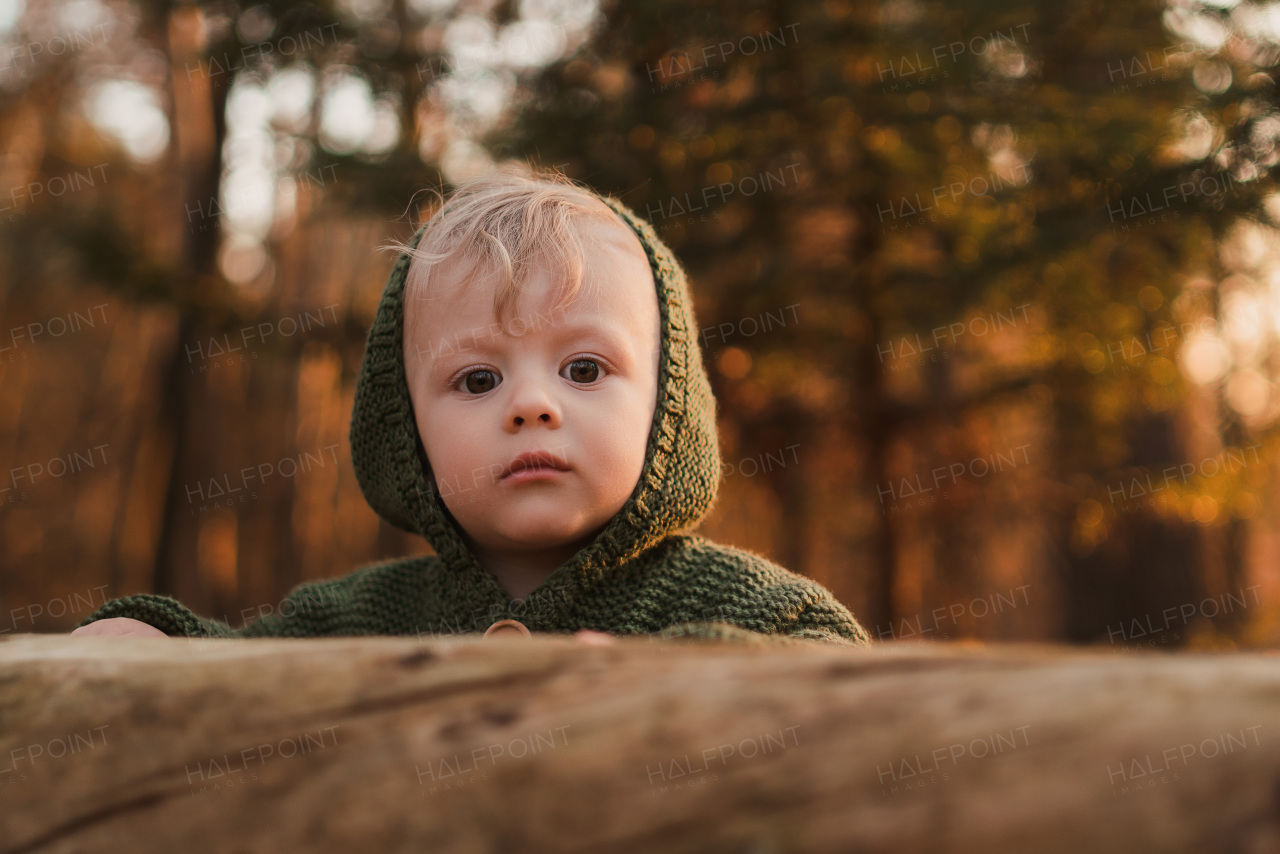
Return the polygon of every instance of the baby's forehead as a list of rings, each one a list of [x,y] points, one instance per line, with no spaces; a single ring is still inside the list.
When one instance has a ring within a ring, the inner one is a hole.
[[[542,244],[525,251],[528,261],[537,266],[563,268],[580,250],[584,261],[607,260],[599,256],[631,255],[648,263],[648,258],[637,234],[615,213],[602,205],[600,212],[588,216],[580,215],[570,219],[563,232],[548,235]],[[450,248],[450,256],[432,266],[432,275],[440,265],[448,265],[446,269],[471,274],[486,274],[499,270],[498,258],[515,259],[518,247],[503,245],[499,251],[491,241],[474,241],[469,245],[460,244]]]
[[[636,233],[612,211],[605,209],[606,216],[585,218],[574,224],[577,247],[554,245],[543,246],[525,258],[525,268],[513,274],[515,290],[523,290],[531,280],[549,280],[558,287],[565,278],[573,278],[575,267],[580,270],[579,284],[592,291],[600,279],[608,279],[611,285],[622,285],[631,279],[614,275],[626,272],[652,290],[655,281],[649,259]],[[410,300],[426,300],[426,305],[438,307],[446,303],[482,298],[492,299],[510,286],[506,282],[507,273],[501,261],[476,247],[458,246],[446,257],[429,264],[415,257],[410,266],[406,296]],[[617,291],[611,288],[595,296],[607,299],[612,291],[616,299]],[[578,289],[576,300],[584,294]]]

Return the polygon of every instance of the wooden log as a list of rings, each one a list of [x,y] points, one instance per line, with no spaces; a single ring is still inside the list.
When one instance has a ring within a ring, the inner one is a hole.
[[[0,852],[489,852],[1107,852],[1280,852],[1280,658],[1273,654],[1105,654],[1056,648],[886,644],[869,650],[626,639],[602,648],[539,635],[529,640],[362,638],[314,640],[158,640],[15,635],[0,641]]]

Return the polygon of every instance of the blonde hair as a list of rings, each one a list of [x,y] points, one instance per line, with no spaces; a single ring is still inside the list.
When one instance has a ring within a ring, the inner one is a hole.
[[[447,199],[434,191],[438,204],[417,247],[395,240],[379,248],[407,253],[412,260],[406,278],[404,300],[407,307],[413,297],[426,292],[434,267],[455,255],[472,262],[469,273],[500,273],[494,297],[495,318],[506,332],[505,316],[514,308],[522,291],[520,282],[533,264],[551,264],[564,277],[552,314],[576,298],[583,278],[584,262],[583,244],[576,226],[582,218],[612,220],[625,229],[629,227],[591,191],[560,173],[548,170],[515,171],[510,167],[503,171],[486,174],[460,184]],[[468,284],[472,276],[463,277]]]

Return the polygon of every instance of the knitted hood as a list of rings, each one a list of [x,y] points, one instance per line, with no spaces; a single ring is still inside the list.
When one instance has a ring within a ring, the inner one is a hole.
[[[635,233],[648,256],[659,299],[662,341],[657,400],[641,477],[627,502],[592,543],[555,571],[547,582],[575,586],[597,580],[605,571],[637,557],[672,533],[696,526],[715,502],[721,472],[714,399],[703,363],[686,275],[668,247],[655,235],[653,228],[616,199],[600,197]],[[368,339],[356,388],[350,434],[353,465],[364,496],[375,511],[391,524],[424,537],[461,585],[467,576],[486,576],[436,491],[429,487],[426,456],[417,429],[403,361],[403,293],[411,258],[401,253],[385,286]],[[430,221],[415,233],[410,244],[416,248]]]

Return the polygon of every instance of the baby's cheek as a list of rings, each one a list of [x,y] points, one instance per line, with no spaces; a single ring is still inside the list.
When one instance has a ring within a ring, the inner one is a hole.
[[[616,442],[611,449],[611,458],[609,467],[611,474],[611,492],[624,498],[630,495],[638,482],[644,465],[649,437],[649,424],[644,422],[642,430],[634,420],[629,423],[616,425]]]

